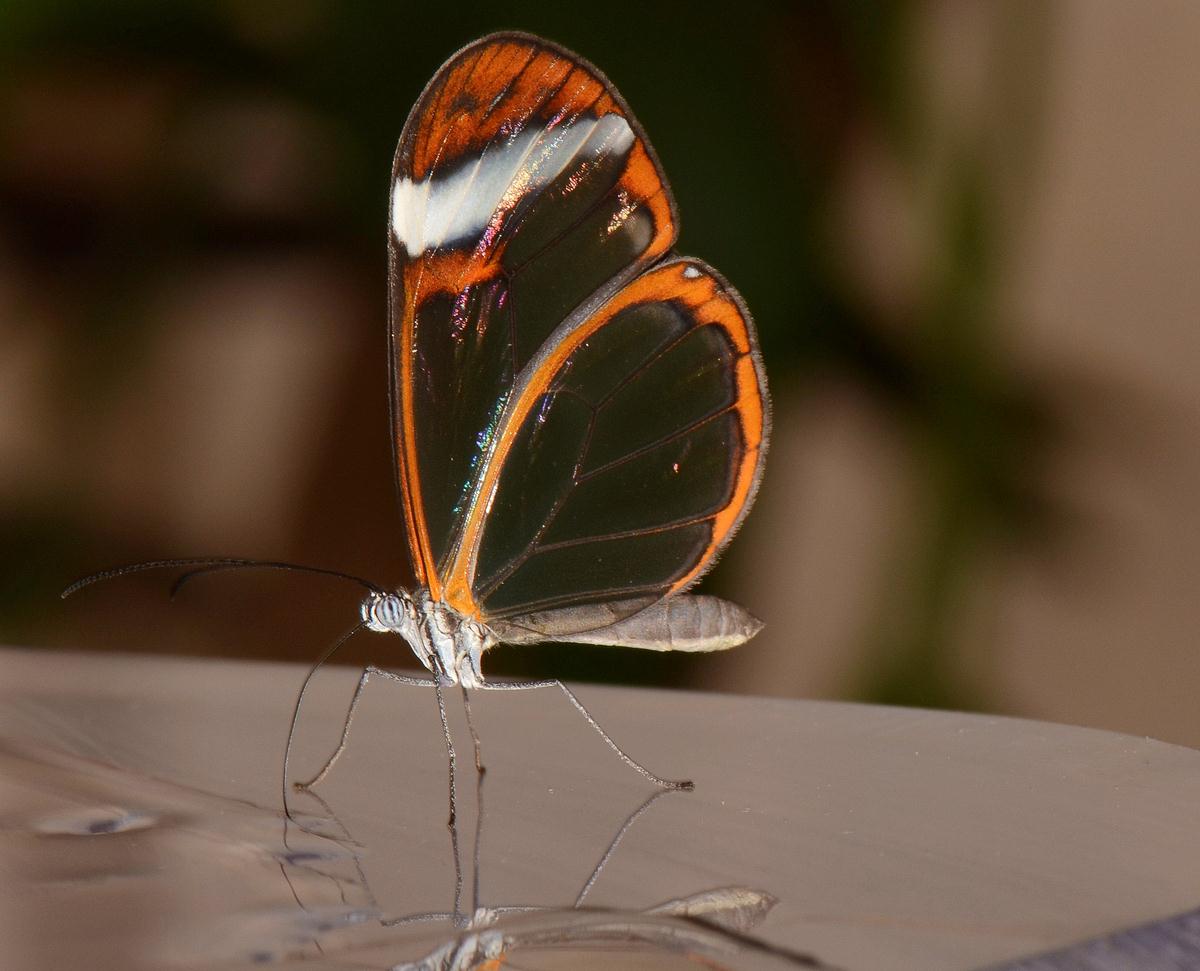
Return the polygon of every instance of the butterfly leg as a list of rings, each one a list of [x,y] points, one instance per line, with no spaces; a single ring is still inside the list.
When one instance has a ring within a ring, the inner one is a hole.
[[[436,684],[432,680],[401,675],[369,664],[362,672],[348,708],[339,742],[336,748],[315,776],[308,780],[293,783],[296,789],[303,791],[311,789],[324,780],[346,748],[354,715],[363,693],[372,676],[378,676],[399,684],[413,686],[428,686]]]
[[[480,881],[481,873],[481,850],[484,815],[484,805],[483,798],[484,792],[485,770],[479,759],[479,751],[477,742],[476,806],[476,820],[472,861],[472,916],[480,912],[481,896]],[[466,696],[464,690],[464,702]]]
[[[695,786],[691,780],[671,780],[660,777],[635,760],[624,751],[599,724],[573,692],[561,681],[554,679],[540,681],[518,682],[486,682],[478,686],[490,690],[527,690],[550,687],[557,687],[564,693],[569,701],[612,750],[631,768],[656,785],[664,789],[691,791]]]
[[[473,741],[476,771],[481,775],[487,771],[482,762],[480,737],[474,725],[470,704],[468,689],[460,683],[463,703],[468,727]]]
[[[434,684],[440,719],[442,724],[447,751],[449,771],[448,787],[449,795],[449,815],[448,822],[455,845],[455,853],[457,861],[456,804],[456,754],[449,725],[444,695],[441,682],[435,679]]]

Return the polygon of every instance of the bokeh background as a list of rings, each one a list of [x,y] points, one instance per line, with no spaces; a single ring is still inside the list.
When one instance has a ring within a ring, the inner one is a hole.
[[[680,249],[714,263],[742,290],[760,328],[774,399],[774,442],[758,507],[706,588],[744,602],[769,624],[753,644],[717,658],[680,658],[594,648],[497,650],[492,672],[553,671],[565,677],[998,711],[1099,726],[1200,746],[1200,539],[1196,511],[1200,487],[1200,272],[1200,6],[1191,0],[1114,0],[623,4],[481,3],[5,0],[0,14],[0,642],[41,647],[311,660],[354,620],[357,589],[314,577],[252,573],[205,578],[168,602],[168,575],[133,575],[60,602],[56,593],[74,577],[114,564],[177,555],[224,554],[301,561],[402,584],[410,580],[390,471],[384,350],[386,198],[391,155],[410,105],[439,64],[461,45],[495,28],[526,28],[577,49],[611,76],[643,122],[671,178],[684,220]],[[398,639],[359,637],[344,659],[410,664]]]

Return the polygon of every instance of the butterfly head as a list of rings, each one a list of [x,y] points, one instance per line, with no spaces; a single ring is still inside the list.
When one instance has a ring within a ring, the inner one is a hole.
[[[412,597],[406,591],[393,592],[373,591],[365,598],[360,607],[360,616],[365,627],[376,632],[394,632],[411,641],[416,637],[418,622],[416,605]]]
[[[496,643],[496,636],[488,626],[478,621],[464,616],[447,604],[432,599],[425,590],[414,595],[402,590],[394,592],[373,591],[361,604],[360,613],[364,626],[371,631],[396,633],[404,639],[424,666],[442,682],[472,688],[482,683],[481,660],[482,652]]]

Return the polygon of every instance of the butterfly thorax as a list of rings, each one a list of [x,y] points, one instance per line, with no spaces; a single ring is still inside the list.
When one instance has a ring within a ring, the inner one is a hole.
[[[482,681],[481,662],[482,653],[497,642],[496,634],[484,623],[465,616],[448,604],[435,600],[424,590],[412,594],[402,590],[393,593],[376,592],[369,595],[361,605],[361,616],[365,626],[372,631],[396,633],[404,639],[424,666],[443,681],[451,684],[460,683],[467,688],[477,687]]]

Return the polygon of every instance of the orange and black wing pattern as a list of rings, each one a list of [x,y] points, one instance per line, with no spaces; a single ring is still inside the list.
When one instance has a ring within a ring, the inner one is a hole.
[[[474,617],[501,617],[549,606],[668,594],[689,585],[707,568],[742,518],[757,486],[765,444],[765,385],[751,321],[735,292],[702,263],[666,259],[678,233],[675,209],[664,175],[642,131],[615,89],[596,69],[568,51],[526,34],[504,34],[482,39],[449,59],[422,94],[403,132],[393,171],[389,241],[392,408],[399,488],[417,579],[437,598]]]
[[[404,129],[393,167],[389,248],[393,428],[401,499],[417,578],[438,597],[441,574],[461,533],[463,509],[504,403],[522,369],[561,323],[666,253],[676,237],[674,204],[649,145],[614,89],[596,70],[571,53],[533,37],[508,33],[479,40],[449,59],[423,92]]]

